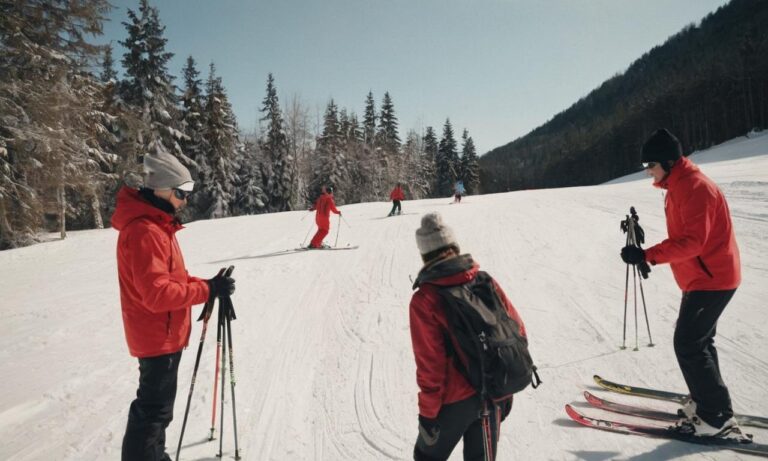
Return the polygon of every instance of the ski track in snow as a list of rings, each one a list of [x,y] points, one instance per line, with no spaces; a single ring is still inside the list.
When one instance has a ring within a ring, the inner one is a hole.
[[[564,415],[565,402],[583,409],[582,390],[596,391],[591,375],[642,386],[681,391],[685,388],[671,346],[680,295],[668,266],[656,266],[643,284],[654,347],[649,347],[643,308],[638,295],[638,352],[635,347],[635,323],[631,273],[625,349],[621,351],[626,267],[617,256],[626,238],[618,228],[632,204],[638,210],[649,246],[666,236],[662,194],[640,173],[599,186],[527,191],[468,197],[453,207],[441,199],[403,202],[403,216],[382,219],[392,204],[384,202],[342,206],[347,225],[334,217],[328,241],[333,243],[340,224],[339,245],[360,244],[359,250],[332,252],[283,252],[297,247],[313,218],[302,211],[190,223],[178,236],[191,274],[209,278],[222,266],[234,263],[237,288],[233,300],[238,318],[232,323],[240,455],[249,460],[409,460],[417,432],[417,390],[408,323],[408,305],[420,262],[413,234],[424,212],[439,210],[455,232],[463,251],[471,253],[483,269],[495,276],[523,317],[544,385],[517,395],[512,415],[503,426],[498,459],[565,460],[748,459],[752,457],[683,443],[611,434],[579,427]],[[5,370],[0,397],[0,459],[18,461],[50,459],[81,460],[118,459],[129,405],[135,393],[138,376],[136,360],[128,356],[123,335],[114,255],[117,232],[110,230],[71,232],[68,239],[0,253],[0,358]],[[743,283],[720,321],[716,340],[723,373],[737,412],[768,415],[768,335],[761,326],[768,322],[764,299],[768,299],[768,135],[732,141],[692,157],[721,187],[728,197],[742,257]],[[216,334],[215,316],[208,329],[181,456],[184,460],[214,460],[219,446],[219,405],[215,442],[206,441],[210,429]],[[167,450],[174,458],[202,325],[196,321],[180,367],[175,417],[167,433]],[[229,380],[225,386],[224,460],[235,456]],[[669,404],[613,395],[611,399],[671,409]],[[760,441],[768,440],[768,430],[750,429]],[[459,446],[450,460],[462,459]]]

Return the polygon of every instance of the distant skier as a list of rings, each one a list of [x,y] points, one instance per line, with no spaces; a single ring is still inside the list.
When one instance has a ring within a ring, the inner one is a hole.
[[[130,354],[138,358],[140,375],[137,396],[130,406],[126,430],[122,444],[122,461],[171,460],[165,452],[165,431],[172,419],[177,385],[178,368],[183,348],[187,346],[191,328],[191,305],[202,303],[220,293],[234,293],[234,279],[219,276],[206,280],[188,275],[175,233],[183,227],[175,216],[185,205],[194,185],[189,171],[171,154],[154,154],[144,156],[145,186],[139,190],[124,187],[118,192],[116,209],[111,219],[112,226],[119,231],[117,246],[117,265],[125,336]]]
[[[329,232],[330,228],[330,213],[332,212],[341,216],[341,212],[336,208],[333,196],[333,190],[331,186],[321,186],[321,194],[309,211],[316,211],[316,222],[318,229],[316,233],[313,237],[310,243],[309,248],[317,249],[330,247],[322,242]]]
[[[443,300],[438,290],[472,282],[478,277],[479,267],[470,254],[461,254],[452,229],[444,224],[438,212],[422,216],[421,226],[416,232],[416,242],[424,264],[413,287],[419,289],[414,293],[410,303],[410,330],[416,365],[417,381],[420,391],[418,395],[419,421],[419,433],[414,449],[414,461],[446,460],[460,440],[464,440],[463,455],[465,460],[493,460],[500,431],[500,425],[511,410],[513,400],[507,400],[502,404],[485,403],[489,408],[490,453],[485,458],[484,437],[480,414],[484,405],[477,390],[473,388],[456,363],[457,339],[450,330]],[[524,325],[519,315],[496,281],[490,278],[492,287],[509,315],[519,326],[519,335],[526,336]]]
[[[455,183],[454,188],[454,202],[452,203],[460,203],[463,195],[466,191],[462,180],[460,180]]]
[[[625,246],[621,252],[621,257],[627,264],[639,264],[645,261],[652,265],[670,263],[675,280],[682,291],[682,300],[674,334],[674,347],[678,362],[692,398],[679,413],[685,416],[676,426],[679,431],[696,435],[723,437],[734,431],[738,426],[734,418],[729,392],[721,376],[717,352],[714,343],[718,319],[740,284],[740,257],[727,202],[721,190],[690,159],[683,157],[680,142],[665,128],[653,133],[642,147],[642,161],[647,174],[654,179],[654,186],[666,190],[665,207],[668,238],[656,245],[643,250],[635,246]]]
[[[401,201],[405,199],[405,195],[400,183],[397,184],[390,194],[390,199],[393,203],[393,207],[388,216],[399,215],[401,214]]]

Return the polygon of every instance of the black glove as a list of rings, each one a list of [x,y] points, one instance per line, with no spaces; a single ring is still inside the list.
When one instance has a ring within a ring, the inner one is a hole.
[[[235,290],[235,280],[230,277],[226,277],[222,275],[218,275],[213,278],[207,280],[209,288],[209,301],[219,296],[231,296]]]
[[[637,246],[629,245],[622,248],[621,253],[621,258],[625,263],[630,264],[636,265],[645,262],[645,251]]]
[[[503,402],[499,405],[499,410],[501,413],[501,421],[504,421],[511,412],[513,404],[513,400],[511,397],[510,399]]]
[[[427,446],[434,446],[438,441],[440,433],[440,427],[436,419],[427,418],[421,415],[418,416],[419,426],[419,436],[424,441]]]

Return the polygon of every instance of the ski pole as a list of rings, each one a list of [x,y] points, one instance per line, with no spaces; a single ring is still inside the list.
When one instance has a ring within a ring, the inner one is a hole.
[[[339,233],[341,226],[342,215],[340,213],[339,215],[339,222],[337,226],[337,231],[334,246],[335,247],[337,246],[338,242]]]
[[[307,216],[311,214],[311,210],[308,210],[307,213],[302,216],[301,221],[303,221]]]
[[[187,421],[196,378],[200,362],[201,355],[207,330],[208,322],[211,316],[215,299],[211,298],[205,304],[198,321],[203,320],[203,325],[194,367],[186,406],[183,421],[181,432],[176,455],[176,460],[178,461],[180,454],[184,434]],[[225,274],[226,269],[222,268],[216,276],[219,277]]]
[[[220,403],[221,407],[220,412],[220,434],[219,439],[220,441],[219,452],[216,456],[220,458],[223,456],[224,422],[225,385],[226,365],[225,366],[227,349],[222,347],[221,364],[221,390]],[[222,305],[224,297],[219,298],[220,305],[219,312],[219,327],[222,332],[222,342],[226,341],[226,332],[224,320],[225,314],[225,306]]]
[[[623,333],[623,340],[622,344],[621,349],[626,349],[626,324],[628,301],[628,285],[630,264],[626,263],[625,282],[624,308]],[[630,235],[628,231],[627,232],[626,243],[627,247],[630,243]],[[622,223],[623,225],[628,222],[629,216],[627,216],[627,220]]]
[[[215,421],[216,417],[217,395],[218,378],[220,370],[219,362],[222,348],[222,337],[221,314],[222,307],[221,304],[221,300],[219,300],[219,314],[217,322],[217,344],[215,366],[214,383],[213,388],[212,411],[210,432],[208,440],[211,441],[215,439]],[[234,266],[230,266],[225,272],[225,276],[229,277],[234,269]]]
[[[231,320],[236,318],[233,305],[230,297],[226,297],[225,300],[227,311],[225,316],[226,320],[227,336],[229,351],[230,380],[231,388],[232,407],[233,419],[233,427],[235,446],[235,459],[237,460],[241,459],[239,452],[237,429],[236,410],[235,389],[236,379],[235,381],[232,337]]]
[[[304,246],[309,235],[314,225],[313,223],[310,223],[310,225],[303,241],[302,242],[301,246],[303,247]]]
[[[344,223],[345,224],[351,229],[352,228],[351,225],[349,225],[345,218],[344,219],[342,215],[339,215],[341,219]]]

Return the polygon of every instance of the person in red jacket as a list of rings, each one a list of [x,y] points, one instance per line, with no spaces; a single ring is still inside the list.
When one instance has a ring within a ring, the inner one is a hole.
[[[333,191],[331,186],[321,186],[321,194],[309,211],[316,211],[316,222],[318,229],[311,241],[309,247],[314,249],[327,248],[328,246],[323,244],[323,240],[329,232],[330,228],[330,213],[332,212],[341,216],[341,212],[336,208],[333,196]]]
[[[422,216],[421,226],[416,232],[416,241],[424,264],[413,287],[418,289],[413,295],[409,307],[411,339],[415,358],[418,388],[419,432],[414,449],[414,461],[446,460],[460,440],[464,441],[463,454],[465,460],[493,460],[493,455],[485,456],[483,437],[480,415],[483,404],[478,393],[459,370],[451,357],[450,350],[458,350],[459,346],[447,342],[455,340],[450,333],[442,299],[438,292],[439,288],[467,283],[475,279],[480,267],[469,254],[462,254],[452,229],[443,223],[441,216],[437,212]],[[490,405],[492,453],[495,453],[501,424],[511,410],[512,402],[510,399],[502,408],[496,405]],[[518,313],[501,288],[494,279],[493,286],[508,313],[520,326],[520,335],[526,336],[525,327]]]
[[[388,216],[399,215],[401,214],[401,201],[405,199],[405,195],[400,183],[397,184],[390,194],[390,199],[393,203],[393,207]]]
[[[727,202],[721,190],[690,159],[683,157],[680,142],[665,128],[653,133],[643,145],[642,158],[646,172],[654,178],[654,186],[666,190],[665,204],[668,238],[644,251],[636,246],[627,246],[621,250],[622,259],[629,264],[647,262],[652,265],[669,263],[675,279],[682,292],[682,300],[674,335],[674,347],[678,362],[690,393],[690,401],[679,411],[683,418],[678,424],[678,431],[705,436],[724,436],[739,430],[734,418],[729,391],[722,379],[714,338],[719,317],[733,296],[741,280],[739,252]]]
[[[231,294],[234,290],[234,280],[230,278],[216,277],[208,281],[188,275],[175,233],[182,227],[175,215],[184,206],[194,186],[189,171],[171,154],[151,154],[144,157],[145,187],[137,190],[125,186],[118,192],[116,208],[110,223],[119,233],[117,244],[117,263],[124,330],[130,355],[138,358],[140,376],[136,399],[131,404],[122,445],[122,460],[171,460],[165,450],[165,430],[172,419],[177,383],[177,374],[182,349],[187,346],[191,328],[191,305],[202,303],[220,293]]]

